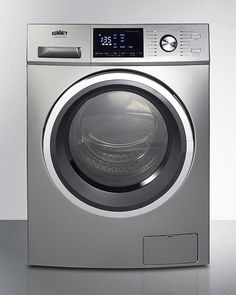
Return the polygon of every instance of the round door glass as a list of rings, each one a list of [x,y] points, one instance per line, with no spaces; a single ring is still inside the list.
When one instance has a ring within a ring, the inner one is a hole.
[[[127,91],[108,91],[93,97],[86,101],[78,110],[72,121],[69,132],[69,147],[73,163],[82,174],[88,179],[98,184],[110,187],[127,187],[141,183],[154,174],[158,176],[158,170],[161,166],[164,160],[166,154],[168,143],[168,134],[165,122],[161,114],[158,110],[150,101],[135,93]]]

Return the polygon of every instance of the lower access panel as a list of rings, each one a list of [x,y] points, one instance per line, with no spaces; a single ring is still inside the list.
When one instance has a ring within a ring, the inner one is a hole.
[[[144,265],[155,265],[178,264],[193,263],[197,262],[198,258],[198,234],[173,234],[175,235],[170,235],[150,236],[144,237],[143,249],[144,261]]]

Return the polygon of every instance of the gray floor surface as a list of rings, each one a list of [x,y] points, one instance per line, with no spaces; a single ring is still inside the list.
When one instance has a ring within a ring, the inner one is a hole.
[[[205,267],[195,267],[168,269],[136,270],[98,270],[68,269],[37,267],[27,267],[27,244],[26,221],[0,221],[0,295],[70,295],[75,294],[90,295],[94,294],[99,295],[137,295],[142,294],[155,295],[159,294],[164,295],[193,295],[197,294],[206,295],[210,294],[217,295],[236,295],[236,221],[213,221],[211,224],[211,262],[209,266]]]

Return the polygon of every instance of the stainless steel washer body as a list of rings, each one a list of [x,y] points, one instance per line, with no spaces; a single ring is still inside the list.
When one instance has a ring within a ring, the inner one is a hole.
[[[209,40],[207,24],[137,25],[64,25],[58,24],[45,25],[33,24],[28,26],[27,79],[28,111],[27,129],[28,133],[28,256],[30,265],[94,268],[144,268],[204,265],[209,263]]]

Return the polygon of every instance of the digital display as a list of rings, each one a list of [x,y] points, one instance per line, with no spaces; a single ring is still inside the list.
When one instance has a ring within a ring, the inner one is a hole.
[[[143,28],[95,28],[93,32],[93,57],[99,58],[100,57],[104,58],[105,57],[143,57]]]

